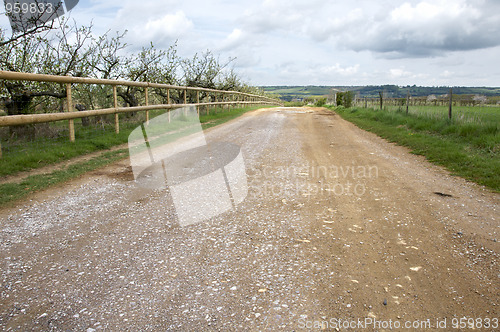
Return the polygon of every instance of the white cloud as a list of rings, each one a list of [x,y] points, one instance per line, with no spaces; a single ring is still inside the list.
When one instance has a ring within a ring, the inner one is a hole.
[[[241,19],[246,30],[256,33],[267,34],[276,31],[285,31],[291,33],[301,33],[305,30],[312,20],[318,17],[317,13],[319,8],[328,7],[323,0],[265,0],[260,4],[256,3],[257,7],[246,9]]]
[[[191,31],[194,25],[192,21],[188,19],[183,11],[178,11],[173,14],[167,14],[159,18],[150,20],[144,25],[144,29],[135,27],[135,32],[139,34],[144,38],[151,36],[151,40],[161,40],[165,38],[169,39],[174,38],[178,38],[182,36]]]
[[[468,7],[464,1],[450,1],[436,0],[431,2],[423,1],[413,6],[409,3],[406,3],[394,9],[390,14],[391,21],[396,22],[401,25],[403,25],[409,22],[423,24],[446,18],[456,19],[458,17],[462,16],[466,11],[470,11],[473,15],[477,15],[477,11],[473,8],[466,8]]]
[[[398,1],[387,1],[377,6],[372,1],[344,1],[328,2],[324,1],[264,0],[259,7],[247,9],[242,17],[242,25],[246,31],[262,34],[281,32],[291,38],[295,37],[300,38],[307,37],[319,42],[332,41],[336,47],[358,51],[366,50],[382,54],[388,57],[406,57],[437,56],[450,51],[480,49],[500,45],[500,40],[496,36],[500,34],[500,12],[493,9],[500,9],[500,4],[494,0],[411,0],[402,4]]]
[[[235,28],[226,38],[222,43],[222,46],[218,49],[223,50],[232,49],[237,47],[246,42],[246,38],[248,38],[249,37],[245,35],[241,29],[237,28]]]
[[[321,69],[320,72],[323,72],[330,75],[335,74],[345,76],[349,76],[357,74],[359,70],[360,66],[359,64],[352,66],[345,67],[341,67],[339,63],[336,63],[336,64],[332,66],[328,66]]]
[[[343,35],[351,29],[356,29],[357,26],[364,24],[365,18],[363,10],[359,8],[348,11],[345,15],[334,15],[326,17],[324,20],[312,20],[306,29],[307,32],[310,37],[318,41],[324,41],[332,38],[336,38],[339,34]]]
[[[455,72],[453,72],[446,70],[444,71],[440,74],[441,79],[442,78],[447,78],[445,79],[453,77],[454,73]]]
[[[497,85],[500,72],[497,65],[500,48],[500,0],[386,0],[382,1],[364,0],[232,0],[203,1],[199,0],[123,0],[119,2],[108,0],[91,0],[79,3],[71,13],[79,24],[87,25],[93,20],[96,34],[101,34],[109,30],[129,31],[125,41],[132,46],[127,50],[133,52],[152,41],[156,47],[168,48],[178,38],[179,55],[189,57],[196,53],[210,49],[222,59],[236,56],[235,67],[253,82],[260,84],[366,84]],[[9,29],[7,20],[4,15],[0,25]]]
[[[366,24],[356,30],[357,37],[351,34],[347,44],[354,50],[368,50],[393,56],[406,57],[432,56],[441,55],[447,52],[461,50],[481,49],[499,45],[500,41],[496,36],[500,33],[500,27],[497,23],[493,23],[492,17],[500,18],[496,12],[489,12],[479,5],[484,2],[459,0],[437,0],[431,2],[426,0],[417,2],[414,5],[408,2],[393,8],[387,17],[366,17]],[[488,29],[491,33],[485,33]]]
[[[121,9],[117,12],[114,24],[114,27],[121,30],[128,30],[127,39],[134,48],[145,46],[152,42],[158,47],[168,47],[176,40],[183,37],[187,37],[190,32],[194,30],[194,23],[186,14],[184,10],[177,8],[174,1],[167,1],[163,2],[150,0],[141,1],[140,5],[135,1],[127,1]]]
[[[400,68],[396,68],[398,69],[390,69],[389,71],[391,78],[398,79],[402,78],[409,77],[413,74],[412,73]]]

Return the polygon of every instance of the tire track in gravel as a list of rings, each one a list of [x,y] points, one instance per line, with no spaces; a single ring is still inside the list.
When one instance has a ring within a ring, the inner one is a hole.
[[[183,227],[178,225],[171,197],[166,190],[147,191],[136,186],[127,160],[90,173],[85,177],[32,196],[30,200],[0,212],[0,262],[2,269],[0,284],[0,325],[4,329],[64,330],[73,329],[88,330],[297,330],[316,321],[328,322],[333,328],[334,318],[356,321],[367,318],[404,323],[405,321],[447,319],[449,325],[454,317],[492,318],[499,316],[498,233],[498,195],[458,178],[399,147],[359,129],[327,110],[279,108],[255,111],[205,132],[208,141],[225,141],[240,145],[245,161],[249,191],[247,198],[237,208],[199,224]],[[450,193],[452,197],[435,196],[434,191]],[[368,330],[382,330],[368,325]]]

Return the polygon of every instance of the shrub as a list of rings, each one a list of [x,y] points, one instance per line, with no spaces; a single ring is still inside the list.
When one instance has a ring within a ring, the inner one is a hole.
[[[353,97],[353,93],[350,91],[346,91],[348,92],[338,92],[336,98],[337,106],[343,106],[346,108],[350,108],[352,105]]]
[[[325,98],[321,98],[317,100],[315,104],[316,107],[323,107],[326,103],[327,99]]]

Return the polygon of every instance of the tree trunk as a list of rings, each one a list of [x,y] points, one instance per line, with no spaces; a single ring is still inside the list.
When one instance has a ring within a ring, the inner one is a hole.
[[[25,93],[16,95],[9,99],[4,102],[8,115],[22,115],[29,114],[29,110],[33,97],[32,97]],[[10,126],[9,129],[10,136],[14,138],[21,138],[34,139],[35,135],[35,129],[34,125],[20,125],[16,126]]]

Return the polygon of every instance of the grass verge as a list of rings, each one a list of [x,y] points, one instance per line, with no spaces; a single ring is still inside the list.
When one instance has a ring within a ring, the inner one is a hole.
[[[466,123],[445,119],[436,119],[397,112],[378,111],[362,108],[353,108],[347,109],[339,107],[333,109],[343,118],[355,124],[362,129],[372,132],[390,141],[410,148],[412,153],[425,156],[429,161],[447,168],[454,174],[489,188],[500,193],[500,121],[479,121],[475,123]]]
[[[96,151],[104,151],[118,145],[127,143],[129,134],[141,123],[122,123],[119,134],[115,134],[113,127],[104,129],[110,129],[96,134],[89,133],[89,129],[77,131],[75,143],[70,143],[66,137],[49,140],[33,142],[26,142],[20,148],[7,150],[0,161],[0,176],[14,175],[19,172],[27,171],[54,164]],[[97,157],[85,162],[73,164],[63,169],[55,171],[49,174],[36,175],[30,176],[18,183],[10,183],[0,184],[0,206],[23,198],[30,194],[78,177],[85,173],[110,164],[124,158],[128,158],[128,148],[114,151],[105,152]],[[228,110],[216,109],[208,115],[201,115],[200,120],[203,129],[219,125],[240,116],[245,113],[263,107],[256,106]],[[159,112],[153,116],[163,113]]]
[[[128,149],[123,149],[110,152],[106,152],[99,156],[88,161],[71,165],[64,169],[58,170],[48,174],[34,175],[28,177],[19,183],[6,183],[0,185],[0,206],[13,201],[18,200],[32,193],[69,180],[78,177],[85,173],[115,162],[128,156]]]

